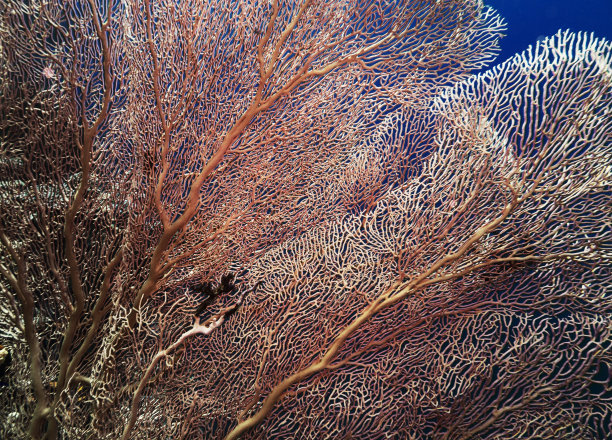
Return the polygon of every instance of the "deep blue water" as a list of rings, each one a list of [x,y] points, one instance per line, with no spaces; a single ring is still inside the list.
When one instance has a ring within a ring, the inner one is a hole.
[[[539,39],[555,34],[560,29],[569,29],[575,32],[580,31],[594,32],[595,36],[612,40],[612,0],[484,0],[484,3],[495,8],[507,22],[507,36],[501,40],[502,51],[495,64],[502,62],[517,53],[521,52]]]

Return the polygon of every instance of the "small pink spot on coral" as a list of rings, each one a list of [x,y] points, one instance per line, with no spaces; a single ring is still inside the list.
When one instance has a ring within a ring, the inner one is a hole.
[[[56,78],[55,77],[55,73],[53,69],[51,67],[47,66],[42,71],[42,75],[47,78],[50,79]]]

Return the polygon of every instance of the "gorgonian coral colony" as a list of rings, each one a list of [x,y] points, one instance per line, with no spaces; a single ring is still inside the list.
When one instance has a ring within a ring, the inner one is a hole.
[[[562,31],[487,72],[475,74],[494,60],[505,25],[495,11],[476,0],[167,0],[4,0],[0,6],[0,401],[0,436],[9,439],[233,439],[237,438],[578,439],[604,438],[612,429],[610,320],[612,75],[611,43],[593,36]]]

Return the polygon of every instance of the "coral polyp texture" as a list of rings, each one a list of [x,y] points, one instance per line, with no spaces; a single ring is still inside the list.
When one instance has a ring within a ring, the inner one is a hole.
[[[475,0],[307,0],[113,1],[5,0],[0,7],[0,410],[2,439],[68,439],[580,439],[603,438],[612,431],[611,348],[612,43],[592,35],[561,31],[488,71],[506,26],[496,11]]]

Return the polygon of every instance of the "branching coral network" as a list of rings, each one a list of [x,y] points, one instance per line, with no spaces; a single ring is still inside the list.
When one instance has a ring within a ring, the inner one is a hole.
[[[207,1],[5,0],[0,7],[0,414],[0,437],[10,439],[323,439],[495,439],[603,438],[612,428],[611,272],[612,42],[563,30],[488,71],[506,27],[501,16],[478,0],[211,0]]]

